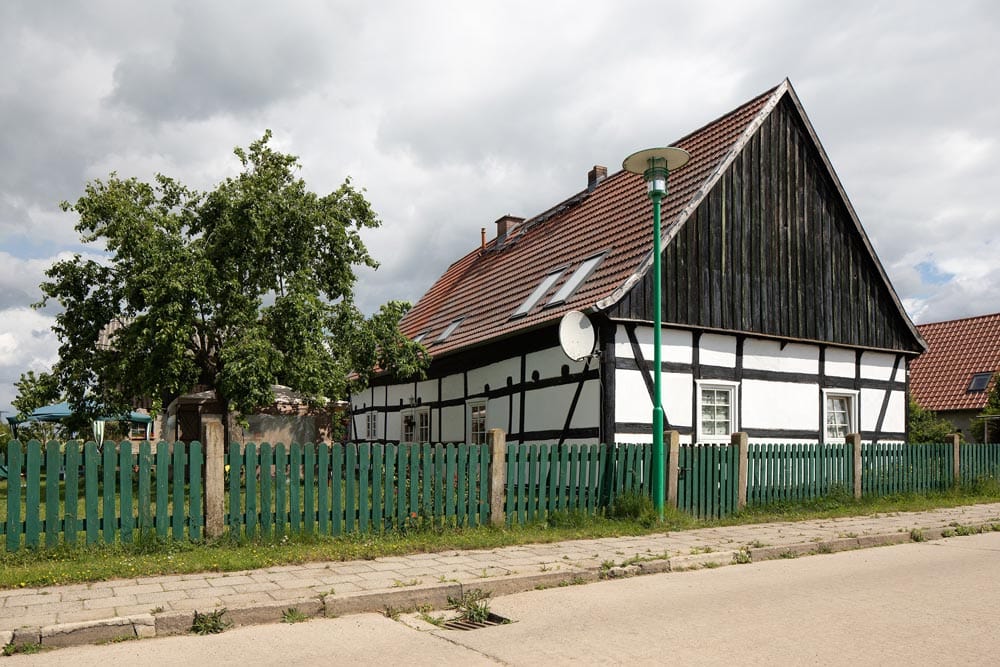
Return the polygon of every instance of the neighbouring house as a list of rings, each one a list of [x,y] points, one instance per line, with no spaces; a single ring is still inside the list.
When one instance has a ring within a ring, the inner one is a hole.
[[[732,432],[746,432],[755,441],[842,442],[845,434],[859,431],[865,440],[905,440],[908,365],[926,346],[906,314],[790,82],[786,81],[673,143],[691,153],[691,163],[670,175],[668,196],[663,201],[662,341],[665,423],[687,442],[728,441]],[[404,334],[425,344],[433,358],[426,380],[403,381],[385,374],[352,398],[352,438],[371,441],[483,442],[489,429],[504,428],[510,441],[603,442],[648,442],[652,440],[652,209],[642,177],[597,166],[589,173],[586,188],[529,219],[507,215],[496,221],[496,235],[451,265],[399,324]],[[593,355],[572,362],[560,349],[559,320],[570,310],[586,312],[597,335]]]
[[[928,345],[928,350],[913,362],[911,368],[911,394],[922,408],[934,411],[941,417],[946,419],[969,440],[982,441],[984,433],[978,429],[971,428],[971,421],[985,408],[1000,371],[1000,313],[920,325],[917,329]]]
[[[285,386],[271,385],[275,401],[270,405],[261,407],[250,415],[229,414],[229,441],[244,445],[248,442],[278,444],[305,443],[331,440],[335,437],[334,428],[334,414],[343,413],[347,404],[337,404],[330,406],[317,406],[310,403],[306,397]],[[170,403],[163,415],[161,430],[164,440],[171,443],[176,441],[187,442],[194,440],[204,441],[203,426],[206,419],[222,419],[223,408],[214,390],[203,390],[182,395]]]

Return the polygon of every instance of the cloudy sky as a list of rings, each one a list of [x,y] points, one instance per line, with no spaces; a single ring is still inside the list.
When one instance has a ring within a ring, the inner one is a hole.
[[[585,187],[589,167],[600,163],[615,171],[627,153],[669,142],[790,77],[909,314],[918,323],[1000,311],[1000,191],[997,164],[1000,157],[1000,5],[991,1],[909,2],[711,1],[437,2],[178,2],[43,2],[10,0],[0,3],[0,337],[0,411],[10,410],[14,380],[27,369],[46,370],[57,357],[51,310],[31,311],[45,268],[60,257],[99,252],[78,243],[72,215],[60,212],[59,201],[77,199],[87,181],[115,172],[148,180],[159,171],[204,190],[238,169],[231,150],[273,130],[277,148],[300,155],[303,176],[314,192],[329,193],[349,175],[369,196],[384,222],[365,239],[382,268],[362,274],[356,297],[367,312],[390,298],[416,300],[446,266],[479,242],[479,229],[506,213],[529,217]]]

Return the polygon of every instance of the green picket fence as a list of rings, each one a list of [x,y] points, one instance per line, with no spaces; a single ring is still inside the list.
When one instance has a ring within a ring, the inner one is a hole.
[[[862,471],[862,496],[885,496],[899,493],[922,492],[948,489],[953,486],[953,449],[951,444],[941,443],[912,444],[902,443],[862,443],[861,459]]]
[[[489,474],[491,451],[488,445],[444,444],[293,444],[289,446],[248,443],[242,453],[235,443],[229,450],[228,509],[224,519],[231,535],[280,535],[287,531],[337,535],[355,532],[365,533],[414,527],[431,522],[435,525],[474,526],[489,522]]]
[[[973,443],[960,443],[960,479],[962,484],[970,484],[987,479],[1000,480],[1000,443],[977,444]]]
[[[678,509],[700,518],[721,518],[736,511],[738,496],[738,448],[730,444],[681,444],[678,451]]]
[[[593,515],[625,493],[651,495],[651,445],[633,444],[598,445],[572,444],[507,444],[507,472],[506,514],[508,523],[526,524],[542,519],[550,513],[560,511],[578,511]]]
[[[200,539],[203,527],[202,451],[199,442],[171,447],[161,441],[154,450],[148,441],[135,448],[131,442],[107,443],[100,449],[93,441],[82,444],[77,441],[40,443],[34,439],[25,444],[10,440],[6,449],[7,480],[0,483],[0,534],[8,552],[24,547],[55,546],[60,543],[95,543],[132,542],[145,533],[164,537]]]
[[[763,505],[786,501],[801,501],[829,495],[834,488],[841,488],[849,492],[853,487],[853,451],[851,445],[842,443],[825,445],[813,443],[796,443],[780,444],[750,443],[748,447],[747,505]]]

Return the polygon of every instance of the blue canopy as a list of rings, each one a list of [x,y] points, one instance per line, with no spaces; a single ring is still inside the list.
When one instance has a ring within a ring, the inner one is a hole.
[[[74,414],[68,401],[62,402],[37,408],[24,418],[8,417],[7,421],[11,425],[13,436],[17,438],[17,424],[32,422],[59,422]],[[149,424],[153,421],[151,415],[133,411],[126,415],[95,418],[94,422],[121,421]]]

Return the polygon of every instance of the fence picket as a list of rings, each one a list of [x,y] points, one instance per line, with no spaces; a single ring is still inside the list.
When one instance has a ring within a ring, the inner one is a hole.
[[[80,441],[72,440],[66,443],[65,506],[65,513],[64,542],[71,545],[75,545],[77,541],[77,532],[80,526],[78,517],[80,466],[81,462],[80,455]],[[147,466],[146,489],[146,515],[149,510],[148,465]],[[147,449],[147,455],[149,443],[145,442]],[[142,486],[140,481],[140,493],[142,490]]]
[[[331,469],[330,473],[331,491],[331,533],[335,536],[342,535],[344,528],[343,502],[346,492],[346,476],[351,473],[344,471],[344,458],[345,452],[351,445],[335,446],[331,448]]]

